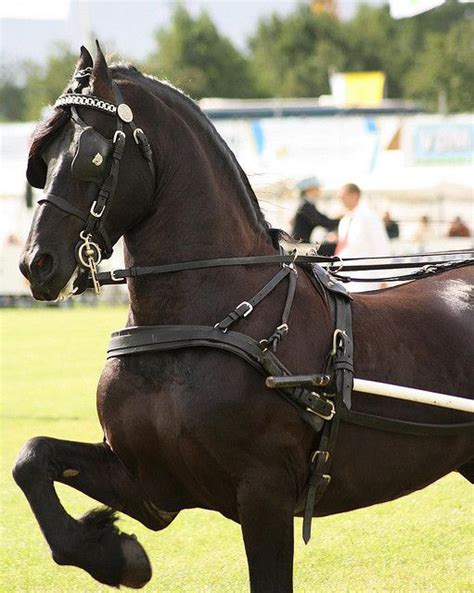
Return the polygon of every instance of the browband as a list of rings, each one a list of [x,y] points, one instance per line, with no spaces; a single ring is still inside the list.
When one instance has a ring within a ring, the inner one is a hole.
[[[61,107],[71,105],[86,106],[112,115],[116,115],[118,111],[117,105],[106,101],[95,96],[78,94],[76,93],[67,93],[60,96],[56,101],[54,107]]]

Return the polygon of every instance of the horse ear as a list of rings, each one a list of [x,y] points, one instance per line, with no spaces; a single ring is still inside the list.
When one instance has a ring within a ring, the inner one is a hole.
[[[114,95],[112,87],[112,78],[104,55],[101,49],[98,41],[96,41],[96,45],[97,49],[91,77],[91,86],[93,94],[105,100],[113,102],[114,100]]]
[[[92,68],[93,64],[93,59],[86,47],[81,46],[80,51],[81,52],[80,57],[76,65],[75,73],[86,68]]]

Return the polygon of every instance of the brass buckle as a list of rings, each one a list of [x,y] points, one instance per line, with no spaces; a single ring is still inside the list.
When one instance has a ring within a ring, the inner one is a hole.
[[[335,407],[333,402],[329,400],[325,400],[330,406],[330,410],[329,414],[325,415],[319,412],[315,412],[315,411],[308,407],[305,410],[309,412],[316,415],[322,419],[330,421],[334,416],[336,412]],[[311,392],[316,396],[318,395],[314,392]]]

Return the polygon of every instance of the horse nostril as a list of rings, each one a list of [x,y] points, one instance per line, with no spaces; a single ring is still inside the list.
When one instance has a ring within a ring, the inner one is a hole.
[[[42,281],[52,273],[54,265],[54,260],[52,256],[46,253],[41,253],[35,256],[30,266],[31,274]]]

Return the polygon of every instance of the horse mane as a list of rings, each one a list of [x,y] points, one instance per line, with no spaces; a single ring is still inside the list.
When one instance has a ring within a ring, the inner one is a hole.
[[[282,231],[271,228],[262,211],[255,193],[246,174],[238,162],[233,152],[217,131],[216,128],[194,100],[172,84],[141,72],[133,65],[118,63],[110,66],[111,72],[119,77],[123,77],[132,81],[137,81],[143,85],[148,86],[165,102],[181,105],[197,125],[201,126],[210,136],[237,179],[261,229],[270,239],[274,247],[278,250],[280,238],[284,235]],[[63,109],[50,109],[35,129],[30,142],[29,151],[29,161],[35,161],[41,157],[41,153],[47,145],[62,128],[69,119],[69,113]]]
[[[119,77],[124,77],[132,81],[137,81],[148,87],[166,103],[178,104],[182,106],[196,124],[200,125],[210,135],[222,156],[233,171],[240,183],[258,223],[262,231],[269,236],[274,247],[278,249],[278,244],[281,234],[279,230],[271,228],[262,211],[255,193],[246,174],[243,170],[233,152],[218,132],[213,124],[196,102],[182,91],[167,81],[161,80],[153,76],[144,74],[134,66],[129,64],[118,63],[110,66],[110,70]]]
[[[29,160],[32,161],[37,160],[41,158],[41,153],[47,145],[62,128],[69,119],[69,115],[64,109],[49,109],[45,116],[36,127],[31,137],[29,147]]]

